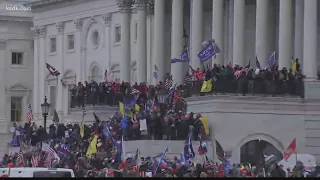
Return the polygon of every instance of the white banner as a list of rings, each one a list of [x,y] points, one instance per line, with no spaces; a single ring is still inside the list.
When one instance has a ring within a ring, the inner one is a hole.
[[[143,119],[139,121],[140,123],[140,131],[148,130],[147,129],[147,124],[146,119]]]

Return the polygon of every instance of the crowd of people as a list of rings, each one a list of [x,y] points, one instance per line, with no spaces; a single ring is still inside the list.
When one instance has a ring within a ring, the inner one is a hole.
[[[245,94],[254,95],[258,94],[278,96],[290,95],[304,97],[303,80],[304,76],[301,72],[298,58],[296,61],[297,65],[295,70],[286,68],[278,69],[278,65],[271,66],[265,69],[261,69],[254,67],[241,67],[236,65],[233,67],[230,63],[226,66],[214,64],[213,67],[207,67],[202,70],[200,69],[193,69],[192,66],[184,78],[184,83],[177,87],[182,91],[181,96],[185,97],[189,97],[193,95],[199,95],[203,81],[212,79],[213,88],[211,93],[219,93],[223,94],[227,93],[247,95]],[[132,88],[138,89],[142,93],[147,95],[151,89],[156,89],[156,91],[162,91],[162,90],[172,86],[172,77],[168,74],[166,74],[164,82],[160,82],[155,86],[147,84],[143,82],[139,84],[130,85],[130,83],[124,82],[120,83],[116,82],[102,82],[98,83],[94,81],[83,83],[79,82],[78,85],[70,89],[71,93],[71,107],[77,107],[82,105],[85,100],[88,105],[117,105],[119,101],[121,101],[126,91]]]
[[[84,133],[82,138],[80,124],[51,124],[48,133],[42,127],[38,127],[34,124],[28,123],[23,127],[16,126],[12,129],[13,133],[12,146],[20,147],[20,153],[5,154],[1,163],[1,167],[41,167],[64,168],[72,169],[75,173],[76,177],[278,177],[304,177],[305,172],[303,166],[299,162],[294,169],[285,170],[280,166],[276,164],[259,170],[249,164],[233,164],[227,159],[218,163],[208,159],[206,155],[207,152],[206,143],[200,143],[197,153],[193,150],[191,137],[187,136],[185,146],[180,156],[169,157],[166,153],[167,149],[152,157],[142,157],[138,148],[135,154],[125,154],[122,149],[123,135],[119,121],[116,117],[111,117],[109,121],[102,121],[98,120],[93,124],[85,125]],[[309,173],[308,177],[317,177],[320,172],[320,168],[318,166],[313,172]],[[195,155],[205,158],[201,162],[195,158]],[[96,150],[92,151],[92,146],[96,146]]]

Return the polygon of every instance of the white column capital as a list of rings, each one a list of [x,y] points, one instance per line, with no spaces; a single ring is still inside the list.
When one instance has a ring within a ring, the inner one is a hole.
[[[154,8],[155,2],[154,1],[156,0],[148,0],[147,5],[147,11],[149,14],[153,14],[154,12]]]
[[[39,28],[37,27],[31,27],[31,30],[33,34],[34,39],[38,39],[39,37]]]
[[[44,38],[46,35],[46,27],[44,26],[40,26],[39,28],[39,32],[40,38]]]
[[[137,8],[137,10],[146,10],[147,4],[148,4],[148,0],[134,0],[134,3]]]
[[[128,13],[131,12],[132,4],[133,6],[134,2],[133,0],[117,0],[117,4],[120,10],[120,12],[124,13]]]
[[[5,39],[0,39],[0,50],[4,50],[6,47],[7,40]]]
[[[64,28],[64,22],[59,22],[55,24],[57,25],[56,26],[58,34],[63,34]]]
[[[74,19],[74,24],[77,30],[77,31],[81,31],[82,27],[82,19],[76,19],[75,21]]]
[[[110,27],[111,26],[112,14],[110,13],[106,13],[108,14],[104,14],[102,17],[102,19],[106,27]]]

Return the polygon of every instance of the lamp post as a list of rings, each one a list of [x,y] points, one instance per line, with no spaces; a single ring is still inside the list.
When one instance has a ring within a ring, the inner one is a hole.
[[[44,101],[45,102],[41,104],[42,113],[44,120],[44,127],[45,131],[47,131],[46,128],[47,119],[49,112],[50,107],[50,103],[47,102],[47,96],[45,96]]]

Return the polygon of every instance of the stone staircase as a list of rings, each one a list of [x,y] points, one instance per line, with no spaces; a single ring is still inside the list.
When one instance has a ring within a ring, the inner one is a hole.
[[[137,149],[139,149],[141,158],[142,157],[146,157],[150,156],[151,157],[156,155],[164,151],[166,147],[168,147],[168,151],[167,156],[171,158],[173,158],[173,156],[177,156],[179,158],[181,152],[183,154],[185,141],[181,141],[159,140],[138,140],[136,141],[125,141],[123,144],[123,148],[126,154],[126,155],[130,154],[134,156],[136,152]],[[209,159],[213,159],[213,148],[212,143],[213,142],[210,141],[206,142],[208,151],[207,155]],[[196,155],[195,159],[199,159],[198,154],[199,141],[192,141],[193,148]]]

